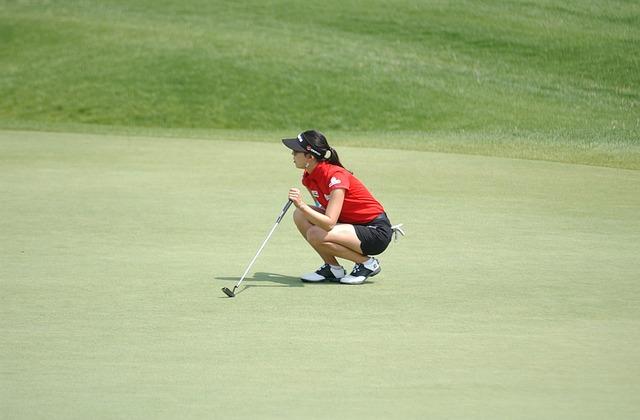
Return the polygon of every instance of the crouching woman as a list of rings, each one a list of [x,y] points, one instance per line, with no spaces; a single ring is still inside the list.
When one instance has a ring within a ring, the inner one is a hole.
[[[359,179],[343,167],[337,153],[328,143],[324,135],[317,131],[312,130],[301,133],[295,138],[281,140],[291,150],[296,168],[303,170],[302,183],[308,190],[315,201],[314,205],[305,204],[299,188],[290,188],[288,196],[295,206],[294,217],[295,224],[304,238],[322,259],[323,265],[315,271],[301,276],[301,280],[309,282],[336,281],[346,284],[362,284],[370,277],[377,275],[381,270],[379,260],[372,256],[381,254],[388,246],[393,235],[391,224],[382,205],[374,197]],[[338,258],[351,261],[355,264],[349,275],[340,264]]]

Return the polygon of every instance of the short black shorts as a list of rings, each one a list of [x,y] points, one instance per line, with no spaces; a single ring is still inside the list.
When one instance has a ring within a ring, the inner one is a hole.
[[[353,224],[357,236],[361,242],[361,248],[364,255],[377,255],[382,253],[388,246],[391,241],[392,233],[391,224],[385,212],[380,215],[380,216],[365,225]]]

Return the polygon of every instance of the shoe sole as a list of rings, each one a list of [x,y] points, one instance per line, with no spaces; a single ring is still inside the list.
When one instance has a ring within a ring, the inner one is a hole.
[[[333,277],[335,278],[327,278],[319,280],[311,280],[300,278],[301,281],[307,283],[317,283],[329,281],[330,282],[339,282],[342,277],[341,278],[337,278]]]
[[[368,278],[373,277],[380,273],[381,272],[381,268],[379,266],[378,269],[370,274],[369,276],[365,277],[365,279],[361,282],[355,282],[351,283],[347,282],[342,282],[341,279],[339,280],[341,284],[354,285],[356,285],[363,284]]]

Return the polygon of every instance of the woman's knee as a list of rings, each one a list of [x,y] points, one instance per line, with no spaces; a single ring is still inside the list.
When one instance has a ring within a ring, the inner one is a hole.
[[[326,231],[319,227],[314,225],[309,228],[306,233],[306,237],[308,242],[312,244],[317,245],[323,243],[326,237],[327,233]]]
[[[294,222],[299,229],[303,230],[309,229],[307,228],[311,225],[305,217],[301,210],[300,210],[296,208],[293,213],[293,218]]]
[[[296,223],[296,224],[301,221],[306,221],[306,217],[305,219],[303,212],[300,209],[296,208],[295,209],[293,213],[293,218]]]

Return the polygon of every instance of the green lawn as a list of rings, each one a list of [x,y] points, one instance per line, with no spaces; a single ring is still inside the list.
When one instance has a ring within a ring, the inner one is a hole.
[[[0,415],[0,419],[136,418],[305,419],[399,418],[628,419],[640,417],[640,126],[640,3],[626,0],[506,1],[327,0],[321,1],[0,0]],[[404,223],[408,235],[381,255],[382,273],[363,286],[301,284],[297,276],[320,265],[287,216],[255,264],[237,299],[227,299],[220,289],[234,286],[276,219],[290,186],[299,186],[300,176],[279,139],[312,127],[324,131],[344,162],[381,199],[394,223]]]
[[[108,126],[130,129],[300,131],[311,127],[331,132],[391,133],[391,139],[411,137],[414,149],[532,158],[640,169],[640,2],[617,0],[524,1],[512,0],[460,1],[456,2],[401,0],[246,1],[238,2],[192,0],[182,1],[132,0],[29,2],[11,0],[0,2],[0,128],[88,132]],[[373,147],[381,136],[375,135],[369,141]]]
[[[381,256],[382,273],[363,286],[301,284],[296,277],[320,264],[298,236],[288,214],[257,261],[243,291],[234,299],[225,298],[219,288],[234,285],[276,219],[290,186],[298,185],[300,175],[279,140],[256,142],[0,131],[0,336],[0,417],[10,419],[67,418],[566,418],[637,418],[640,413],[640,285],[640,172],[566,164],[411,151],[340,147],[341,157],[385,205],[394,223],[406,223],[407,236]]]

